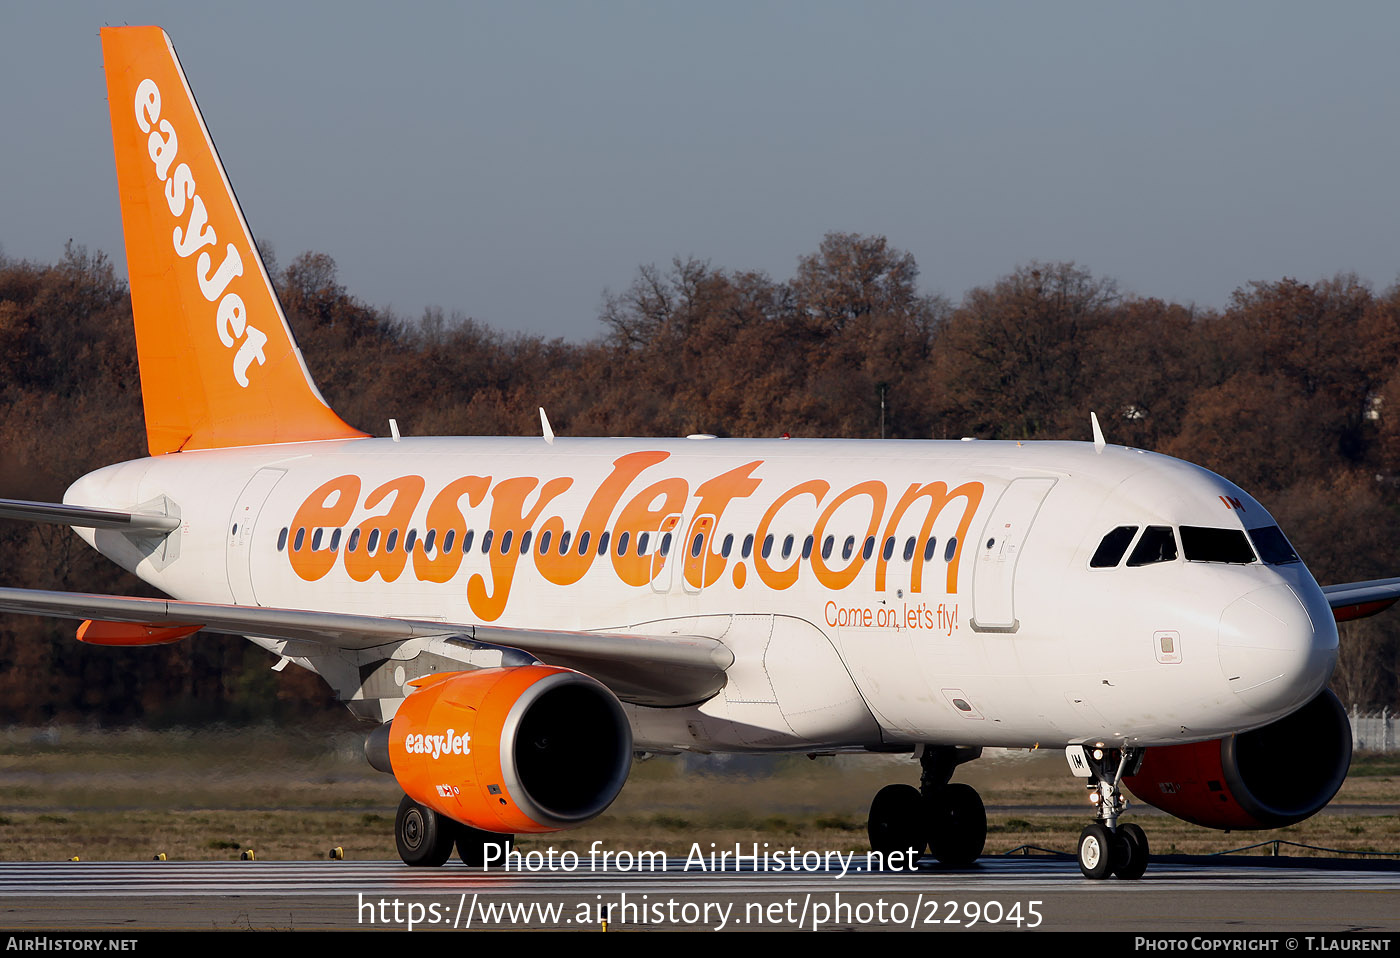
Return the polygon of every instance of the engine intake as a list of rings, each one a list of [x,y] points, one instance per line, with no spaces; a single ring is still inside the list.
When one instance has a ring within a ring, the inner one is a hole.
[[[1337,696],[1326,689],[1301,709],[1267,726],[1219,740],[1147,749],[1139,772],[1123,780],[1139,799],[1194,824],[1223,829],[1262,829],[1288,826],[1311,816],[1325,806],[1338,791],[1349,769],[1352,746],[1350,722]]]
[[[620,792],[630,769],[632,746],[631,729],[617,699],[602,684],[578,672],[550,666],[536,665],[449,673],[415,681],[419,688],[405,699],[392,722],[376,731],[365,745],[372,765],[393,774],[410,798],[458,822],[497,833],[538,833],[581,824],[604,811]]]

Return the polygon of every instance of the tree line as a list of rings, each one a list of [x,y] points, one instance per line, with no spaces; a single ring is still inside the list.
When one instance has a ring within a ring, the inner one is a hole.
[[[1378,292],[1351,274],[1307,284],[1291,278],[1242,285],[1222,311],[1121,293],[1114,281],[1071,263],[1031,263],[953,302],[920,291],[915,258],[878,236],[831,232],[785,281],[692,258],[641,267],[627,288],[604,294],[597,335],[584,343],[500,331],[472,318],[433,309],[411,322],[364,304],[340,283],[331,257],[309,252],[271,273],[310,370],[331,406],[351,425],[382,436],[392,415],[407,435],[534,435],[544,405],[557,432],[570,435],[818,437],[879,438],[1088,439],[1088,411],[1097,411],[1109,441],[1179,456],[1222,473],[1262,499],[1322,583],[1400,575],[1400,297],[1400,285]],[[56,265],[0,259],[0,497],[57,500],[71,481],[97,466],[146,455],[129,295],[105,256],[71,246]],[[0,621],[0,694],[10,721],[84,720],[160,722],[314,717],[336,707],[320,680],[296,669],[272,676],[267,654],[242,640],[205,635],[162,649],[114,650],[79,645],[70,622],[10,616]],[[154,594],[61,528],[0,521],[0,583],[48,589]],[[1343,626],[1342,663],[1332,685],[1347,705],[1396,707],[1400,690],[1400,612]]]

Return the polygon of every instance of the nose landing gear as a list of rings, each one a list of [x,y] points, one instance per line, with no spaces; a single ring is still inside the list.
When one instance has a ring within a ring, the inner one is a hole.
[[[1149,859],[1148,839],[1142,829],[1134,823],[1119,824],[1117,820],[1128,804],[1121,787],[1123,777],[1134,772],[1140,764],[1143,752],[1140,748],[1111,749],[1102,747],[1072,746],[1065,751],[1073,773],[1089,780],[1087,784],[1096,819],[1081,832],[1078,845],[1078,862],[1084,877],[1099,880],[1114,874],[1123,879],[1134,880],[1144,875]]]

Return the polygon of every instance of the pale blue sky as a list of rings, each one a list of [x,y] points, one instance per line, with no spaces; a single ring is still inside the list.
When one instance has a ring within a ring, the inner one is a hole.
[[[97,28],[106,23],[159,23],[171,35],[251,226],[284,263],[306,248],[332,254],[353,294],[411,318],[432,304],[508,329],[592,338],[603,289],[624,289],[640,264],[690,255],[787,279],[828,230],[880,233],[918,259],[924,288],[955,299],[1031,260],[1074,260],[1132,292],[1219,307],[1246,281],[1294,276],[1306,282],[1347,269],[1384,288],[1400,273],[1400,56],[1400,4],[1386,3],[490,3],[88,3],[0,5],[0,247],[8,257],[55,261],[68,237],[124,262]]]

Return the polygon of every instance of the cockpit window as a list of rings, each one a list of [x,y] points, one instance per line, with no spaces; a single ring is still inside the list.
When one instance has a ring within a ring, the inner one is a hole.
[[[1120,526],[1107,533],[1101,541],[1090,562],[1091,568],[1106,568],[1115,567],[1121,560],[1138,529],[1138,526]]]
[[[1299,558],[1277,525],[1248,530],[1249,535],[1262,561],[1269,564],[1283,564],[1299,561]]]
[[[1128,567],[1137,567],[1162,562],[1175,561],[1178,555],[1176,541],[1170,526],[1149,526],[1143,533],[1127,562]]]
[[[1187,561],[1199,561],[1246,564],[1255,561],[1255,555],[1243,530],[1181,526],[1182,547]]]

